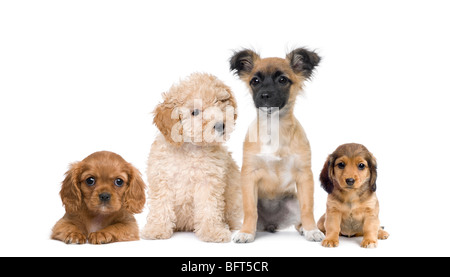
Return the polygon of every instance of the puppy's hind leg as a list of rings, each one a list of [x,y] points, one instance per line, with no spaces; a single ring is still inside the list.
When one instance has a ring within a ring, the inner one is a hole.
[[[317,223],[317,226],[319,230],[325,234],[326,234],[325,225],[324,227],[325,222],[326,214],[322,215],[322,216]]]

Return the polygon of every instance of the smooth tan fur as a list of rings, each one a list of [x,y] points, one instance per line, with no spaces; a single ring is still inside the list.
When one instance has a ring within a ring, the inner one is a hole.
[[[241,226],[242,212],[242,206],[239,169],[231,155],[223,145],[220,139],[226,140],[233,129],[236,116],[236,102],[230,88],[214,76],[207,74],[194,73],[184,80],[170,88],[168,92],[163,95],[164,101],[157,106],[155,110],[154,122],[161,132],[154,141],[149,154],[147,174],[149,186],[148,197],[149,213],[147,217],[147,222],[141,233],[142,237],[146,239],[167,239],[171,237],[174,231],[193,231],[201,241],[212,242],[228,242],[231,238],[231,230],[237,229]],[[212,140],[214,134],[213,125],[221,121],[211,115],[216,112],[225,114],[230,107],[232,111],[230,120],[225,121],[225,133],[216,141]],[[202,108],[197,116],[193,115],[194,110],[199,107],[199,101]]]
[[[62,241],[68,244],[74,243],[81,244],[88,242],[94,244],[101,244],[113,242],[139,240],[139,229],[133,214],[140,213],[145,203],[145,185],[137,169],[117,154],[106,151],[100,151],[92,154],[80,162],[72,164],[62,184],[60,195],[66,210],[65,215],[53,227],[51,238]],[[108,193],[112,196],[107,204],[100,202],[99,195],[103,193]],[[90,177],[94,177],[96,181],[93,186],[88,186],[84,181]],[[120,188],[114,184],[116,178],[121,178],[124,182]]]
[[[377,247],[377,239],[387,239],[389,234],[381,228],[378,216],[379,212],[379,203],[375,193],[376,187],[376,161],[373,155],[363,146],[359,144],[344,144],[337,148],[335,152],[328,157],[321,174],[321,178],[322,184],[329,194],[328,196],[326,212],[320,219],[318,223],[319,229],[326,233],[326,238],[322,241],[322,245],[326,247],[337,247],[339,244],[339,235],[348,236],[364,236],[360,247],[369,248]],[[354,180],[354,184],[350,186],[345,181],[350,178]]]

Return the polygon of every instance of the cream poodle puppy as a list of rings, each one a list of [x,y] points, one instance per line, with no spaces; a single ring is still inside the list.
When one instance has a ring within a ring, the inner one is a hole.
[[[194,231],[201,241],[214,242],[229,242],[231,238],[231,230],[239,229],[243,212],[240,184],[240,172],[230,153],[222,144],[227,140],[234,127],[236,118],[236,102],[231,89],[214,76],[207,74],[195,73],[170,88],[169,92],[163,94],[163,102],[158,105],[154,112],[154,123],[160,131],[152,145],[148,161],[147,175],[149,184],[148,197],[149,212],[146,224],[141,233],[143,239],[169,239],[175,231]]]

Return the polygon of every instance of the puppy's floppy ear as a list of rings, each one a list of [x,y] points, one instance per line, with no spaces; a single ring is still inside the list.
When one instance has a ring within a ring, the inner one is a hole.
[[[66,212],[70,213],[74,213],[78,211],[81,207],[82,200],[82,196],[80,188],[80,180],[79,180],[82,169],[81,166],[81,162],[71,164],[69,170],[65,174],[66,176],[62,184],[60,192],[60,196],[64,206],[65,206]]]
[[[308,50],[304,48],[297,48],[286,55],[286,58],[289,62],[291,67],[296,74],[300,74],[307,79],[311,76],[314,69],[319,63],[321,59],[319,55],[313,51]]]
[[[334,187],[333,183],[332,178],[334,178],[334,172],[333,168],[334,166],[334,158],[330,155],[325,162],[325,163],[321,172],[320,177],[321,187],[329,194],[333,192]]]
[[[124,195],[124,205],[127,210],[132,213],[140,213],[144,206],[146,198],[145,197],[145,184],[138,169],[129,163],[127,164],[128,170],[128,176],[129,180],[128,187]]]
[[[167,141],[174,145],[179,146],[183,143],[182,133],[182,129],[179,123],[178,125],[179,120],[179,116],[175,108],[175,104],[164,102],[157,105],[154,111],[154,117],[153,122],[164,136]]]
[[[239,51],[235,52],[233,56],[230,59],[230,70],[235,72],[241,79],[252,71],[256,61],[260,59],[259,55],[253,51],[248,49],[246,49]]]
[[[371,191],[375,192],[377,188],[376,184],[377,174],[377,162],[375,158],[372,153],[369,152],[369,158],[367,159],[370,172],[370,176],[369,185],[371,189]]]
[[[225,100],[229,102],[229,104],[233,107],[234,117],[234,121],[236,121],[237,117],[237,103],[233,93],[229,87],[227,85],[225,89],[222,94],[220,99],[217,100],[223,101]]]

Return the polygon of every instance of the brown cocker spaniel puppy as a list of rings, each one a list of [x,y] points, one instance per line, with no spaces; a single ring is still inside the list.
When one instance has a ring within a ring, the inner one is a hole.
[[[380,227],[380,223],[378,218],[379,210],[379,203],[376,195],[377,163],[375,158],[364,145],[353,143],[340,145],[327,159],[320,176],[321,185],[328,194],[326,213],[319,219],[318,228],[327,235],[321,244],[326,247],[337,247],[339,243],[339,235],[348,236],[364,236],[360,247],[369,248],[373,248],[377,246],[377,239],[387,239],[389,234]]]
[[[138,170],[120,156],[114,153],[106,151],[100,151],[90,155],[83,160],[72,164],[62,184],[60,195],[66,210],[65,215],[53,227],[51,239],[60,240],[68,244],[74,243],[81,244],[88,242],[94,244],[101,244],[113,242],[139,240],[139,229],[133,214],[142,212],[145,202],[145,185]]]

